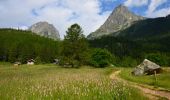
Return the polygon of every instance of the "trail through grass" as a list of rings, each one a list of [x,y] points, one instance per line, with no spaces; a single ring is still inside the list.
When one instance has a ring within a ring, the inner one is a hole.
[[[120,77],[124,78],[124,79],[139,83],[145,84],[157,87],[160,87],[170,90],[170,70],[166,68],[164,68],[164,72],[160,74],[157,75],[157,80],[155,83],[155,77],[153,75],[145,76],[135,76],[131,74],[131,71],[134,69],[130,68],[125,68],[127,69],[122,69],[121,74],[120,72]]]

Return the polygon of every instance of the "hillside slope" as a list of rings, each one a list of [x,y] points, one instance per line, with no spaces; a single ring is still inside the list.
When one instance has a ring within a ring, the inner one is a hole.
[[[0,61],[9,61],[11,62],[20,61],[24,63],[29,59],[37,59],[40,61],[45,62],[49,62],[53,60],[58,54],[59,48],[59,42],[48,38],[42,37],[33,33],[29,31],[25,31],[10,29],[0,29]]]
[[[168,35],[166,36],[158,36],[146,38],[134,40],[132,40],[121,37],[106,36],[102,37],[99,39],[89,40],[90,45],[91,47],[100,48],[104,48],[111,52],[115,57],[116,63],[120,64],[117,66],[125,66],[129,67],[130,66],[134,67],[138,64],[144,59],[146,59],[146,58],[163,66],[170,66],[170,61],[169,63],[170,57],[170,34],[168,37]]]
[[[170,35],[170,15],[166,17],[155,18],[151,19],[147,19],[140,21],[137,22],[128,28],[119,32],[118,32],[119,34],[119,38],[120,36],[122,37],[134,39],[139,38],[151,38],[157,36],[161,36],[159,37]],[[111,34],[114,36],[115,33]]]

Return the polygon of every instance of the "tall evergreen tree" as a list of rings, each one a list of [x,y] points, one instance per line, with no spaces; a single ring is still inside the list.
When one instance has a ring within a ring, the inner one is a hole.
[[[82,59],[86,56],[83,54],[87,54],[84,52],[86,52],[88,48],[88,44],[87,43],[84,35],[82,34],[83,32],[82,28],[77,24],[75,24],[71,25],[66,32],[66,37],[65,35],[63,43],[62,56],[62,63],[65,64],[67,63],[73,67],[77,67],[81,65],[81,63],[82,65],[84,60]]]

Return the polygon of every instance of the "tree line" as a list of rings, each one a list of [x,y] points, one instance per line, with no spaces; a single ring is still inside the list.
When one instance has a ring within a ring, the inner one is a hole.
[[[12,63],[18,61],[23,62],[21,63],[25,63],[30,59],[35,59],[38,61],[36,62],[48,63],[52,62],[59,54],[59,42],[57,41],[39,36],[29,31],[16,30],[12,29],[0,29],[0,60],[3,61],[11,62]]]
[[[114,62],[116,66],[131,67],[137,66],[139,64],[145,59],[148,59],[162,66],[170,66],[170,40],[167,38],[170,38],[170,36],[169,35],[163,36],[152,36],[145,38],[141,38],[137,40],[129,39],[127,38],[119,37],[105,36],[99,39],[91,40],[89,40],[89,43],[91,47],[106,49],[114,56],[115,60],[115,62]]]
[[[134,67],[141,63],[146,58],[162,66],[170,66],[170,48],[169,43],[168,36],[164,37],[153,37],[148,39],[146,38],[142,38],[138,40],[130,40],[125,38],[119,37],[118,38],[109,36],[105,36],[99,39],[91,40],[87,40],[85,36],[83,35],[83,31],[81,27],[77,24],[72,24],[68,29],[65,36],[63,41],[57,41],[37,35],[29,31],[16,30],[12,29],[0,29],[0,61],[5,61],[13,63],[19,61],[25,63],[30,59],[34,59],[38,63],[52,63],[55,59],[59,59],[59,65],[66,67],[79,67],[83,65],[88,65],[96,67],[104,67],[112,65],[112,66],[129,67]]]
[[[50,63],[54,62],[54,59],[58,59],[61,66],[72,67],[79,67],[83,65],[91,65],[97,67],[103,67],[107,66],[113,62],[111,62],[112,58],[111,59],[112,55],[107,50],[90,48],[87,40],[83,34],[83,30],[78,24],[74,24],[70,26],[66,32],[66,34],[63,41],[57,41],[37,35],[29,31],[25,31],[12,29],[0,29],[0,61],[4,61],[13,63],[16,62],[20,62],[24,64],[27,63],[28,60],[33,59],[35,60],[37,64],[42,63]]]

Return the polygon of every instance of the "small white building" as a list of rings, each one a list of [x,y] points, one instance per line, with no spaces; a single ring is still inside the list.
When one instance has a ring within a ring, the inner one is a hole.
[[[15,61],[14,66],[20,66],[21,64],[21,62],[16,62]]]
[[[52,64],[59,64],[59,59],[54,59],[54,63]]]
[[[32,59],[31,59],[27,61],[27,65],[34,65],[35,61]]]

